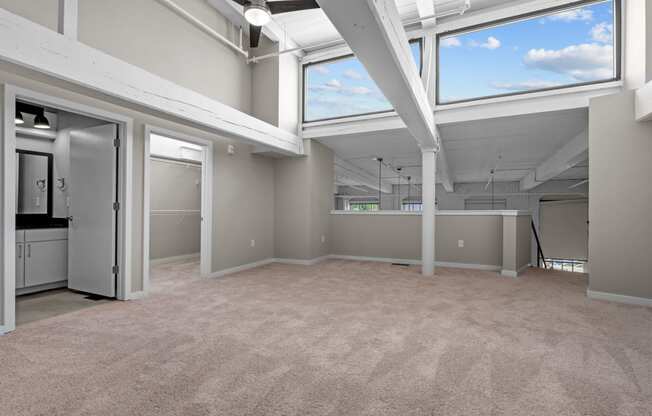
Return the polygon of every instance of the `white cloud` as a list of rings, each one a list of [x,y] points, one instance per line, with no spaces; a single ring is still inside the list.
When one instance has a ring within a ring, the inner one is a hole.
[[[345,77],[354,80],[361,80],[364,78],[363,75],[356,71],[352,69],[347,69],[343,74]]]
[[[347,88],[346,91],[348,91],[353,94],[358,95],[365,95],[369,94],[373,91],[372,90],[366,87],[362,86],[359,86],[355,87]]]
[[[559,50],[531,49],[524,58],[524,64],[530,68],[550,71],[562,74],[569,75],[578,81],[589,81],[609,78],[613,76],[613,47],[610,45],[601,45],[596,43],[588,44],[573,45]]]
[[[565,22],[582,21],[589,21],[593,19],[593,10],[581,8],[577,8],[579,9],[575,9],[564,11],[548,16],[547,19],[553,21],[561,21]]]
[[[478,47],[485,48],[491,50],[497,49],[501,47],[501,41],[496,38],[492,36],[491,36],[489,37],[488,37],[486,42],[482,43],[481,43],[474,41],[469,42],[469,46],[474,47]]]
[[[337,79],[331,79],[324,85],[327,87],[329,87],[333,89],[341,89],[342,85],[340,81]]]
[[[516,91],[535,90],[556,87],[561,84],[555,82],[542,80],[530,80],[528,81],[512,83],[496,82],[492,82],[491,85],[494,89],[510,91]]]
[[[326,66],[322,65],[317,65],[312,68],[312,69],[317,72],[324,75],[329,73],[330,72],[328,68]]]
[[[454,37],[449,37],[441,40],[440,45],[447,48],[454,47],[458,47],[462,45],[462,44],[459,38],[452,36]]]
[[[602,22],[592,27],[590,34],[593,40],[597,42],[606,43],[612,43],[613,39],[613,25],[606,22]]]

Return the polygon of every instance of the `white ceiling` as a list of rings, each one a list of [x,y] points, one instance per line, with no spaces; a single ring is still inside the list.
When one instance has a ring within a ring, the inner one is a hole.
[[[495,181],[518,181],[585,129],[588,125],[588,111],[584,109],[569,110],[451,124],[439,126],[452,180],[457,183],[472,182],[483,182],[489,179],[491,168],[496,170]],[[405,129],[328,137],[316,139],[332,149],[338,156],[373,175],[377,175],[379,163],[372,159],[379,156],[394,167],[404,167],[403,174],[412,176],[416,183],[421,183],[421,155],[415,141]],[[588,177],[588,163],[584,162],[560,175],[560,179],[583,179]],[[385,167],[383,177],[394,183],[398,182],[398,176]]]
[[[272,17],[300,47],[305,47],[335,40],[341,39],[340,35],[321,9],[314,9],[303,11],[276,15]],[[404,22],[418,17],[416,5],[416,0],[396,0],[397,7],[400,15]],[[471,0],[471,9],[466,13],[471,13],[494,6],[516,1],[518,0]],[[464,2],[461,0],[435,0],[437,11],[447,11],[460,6]]]

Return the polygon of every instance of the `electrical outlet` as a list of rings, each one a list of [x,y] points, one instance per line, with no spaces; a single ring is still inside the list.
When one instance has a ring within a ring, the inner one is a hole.
[[[251,247],[255,247],[256,242],[253,238],[250,243]]]
[[[322,235],[321,238],[321,243],[325,243],[326,239],[325,235]]]
[[[458,240],[458,247],[460,248],[464,248],[464,240]]]

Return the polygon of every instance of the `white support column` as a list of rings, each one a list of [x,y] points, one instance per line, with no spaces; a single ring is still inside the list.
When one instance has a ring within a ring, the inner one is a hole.
[[[425,276],[434,276],[435,254],[435,217],[436,213],[435,198],[436,170],[436,164],[437,152],[433,149],[422,150],[422,274]]]
[[[78,39],[78,0],[59,0],[59,20],[58,29],[59,33],[71,39],[76,40]]]

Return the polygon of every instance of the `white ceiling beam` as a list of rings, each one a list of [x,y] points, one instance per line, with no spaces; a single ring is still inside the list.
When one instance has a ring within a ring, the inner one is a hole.
[[[474,101],[464,103],[436,106],[435,115],[438,125],[488,119],[574,109],[579,108],[588,108],[590,99],[595,97],[622,92],[622,82],[615,81],[609,83],[580,87],[574,87],[551,91],[536,92],[525,95],[519,95]]]
[[[437,156],[437,182],[442,184],[442,185],[447,192],[454,192],[454,184],[448,163],[445,151],[443,144],[443,140],[439,129],[437,129],[437,134],[439,138],[440,144],[439,150]]]
[[[416,0],[417,11],[420,18],[424,18],[435,15],[435,7],[434,0]],[[428,28],[434,26],[436,22],[435,18],[422,21],[421,23],[424,28]]]
[[[341,181],[366,186],[377,191],[379,190],[384,193],[392,193],[392,184],[385,180],[381,180],[379,185],[378,177],[368,172],[337,156],[335,156],[335,173],[337,178]]]
[[[588,154],[588,128],[559,149],[550,157],[541,163],[537,168],[526,175],[520,182],[520,190],[526,191],[534,188],[566,171],[587,158]]]
[[[636,91],[635,106],[636,121],[652,121],[652,80],[644,86]]]
[[[394,0],[318,0],[321,8],[354,52],[407,127],[422,149],[437,149],[438,143],[434,128],[434,115],[419,73],[412,56],[407,37],[398,13]]]
[[[245,140],[253,144],[265,145],[285,154],[292,155],[303,154],[303,142],[299,137],[203,95],[150,73],[136,66],[120,60],[93,48],[54,32],[49,29],[0,8],[0,59],[89,89],[104,94],[198,125],[213,132]]]
[[[58,28],[59,33],[71,39],[77,40],[78,36],[78,0],[59,0],[59,5]]]
[[[244,28],[248,28],[248,24],[244,18],[243,13],[243,7],[231,0],[207,0],[210,5],[212,6],[221,14],[235,25]],[[272,17],[272,20],[262,28],[262,33],[271,40],[275,42],[279,42],[280,49],[291,49],[300,47]]]

